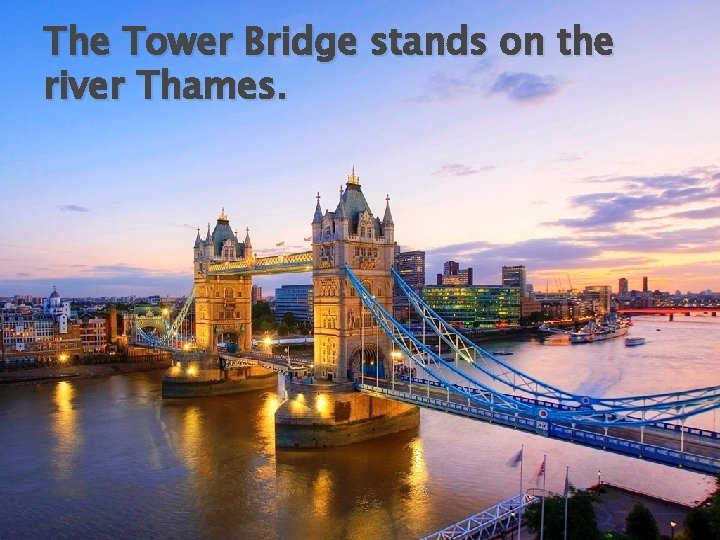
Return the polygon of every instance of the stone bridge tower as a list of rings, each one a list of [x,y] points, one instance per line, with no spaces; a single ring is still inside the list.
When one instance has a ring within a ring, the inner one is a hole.
[[[235,349],[248,351],[251,347],[251,296],[252,276],[218,275],[208,275],[209,265],[252,258],[252,248],[247,228],[244,242],[239,242],[237,234],[231,229],[228,217],[223,209],[212,232],[208,223],[206,239],[201,239],[199,228],[194,247],[195,336],[198,348],[210,352],[216,352],[218,342],[225,343],[229,351]]]
[[[390,341],[376,324],[367,309],[363,309],[361,301],[344,273],[346,263],[371,293],[392,313],[393,283],[390,271],[394,261],[394,226],[387,197],[383,219],[374,216],[361,189],[360,180],[353,170],[344,189],[340,187],[340,197],[335,211],[322,213],[319,193],[312,225],[313,256],[314,334],[315,339],[314,354],[315,373],[317,377],[345,383],[354,374],[359,375],[363,356],[366,369],[373,365],[372,373],[388,373],[391,368]],[[364,334],[364,350],[362,344]]]

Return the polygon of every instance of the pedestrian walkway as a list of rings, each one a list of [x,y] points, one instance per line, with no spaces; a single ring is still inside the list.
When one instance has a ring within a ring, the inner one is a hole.
[[[657,523],[660,533],[670,536],[672,531],[671,522],[676,523],[675,534],[679,533],[682,529],[682,525],[690,507],[677,502],[665,500],[619,486],[603,483],[600,492],[600,502],[595,504],[595,508],[599,527],[602,531],[624,531],[626,517],[636,503],[641,503],[649,508]],[[589,490],[596,491],[598,486],[594,486]]]

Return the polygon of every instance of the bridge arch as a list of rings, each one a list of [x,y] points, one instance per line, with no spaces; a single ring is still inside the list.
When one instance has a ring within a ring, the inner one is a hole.
[[[355,378],[363,374],[366,376],[373,377],[385,378],[386,370],[386,356],[382,349],[377,349],[372,346],[367,345],[363,348],[358,346],[350,356],[349,368]]]

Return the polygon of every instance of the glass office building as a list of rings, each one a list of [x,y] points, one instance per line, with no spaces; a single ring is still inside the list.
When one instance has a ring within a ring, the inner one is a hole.
[[[475,286],[429,286],[424,289],[423,296],[427,304],[444,319],[454,326],[465,328],[493,328],[518,325],[521,313],[521,301],[522,295],[520,287],[508,287],[497,285],[479,285]]]
[[[281,321],[285,313],[292,312],[298,322],[308,323],[312,323],[313,319],[313,285],[283,285],[282,287],[275,290],[275,317],[276,321]]]

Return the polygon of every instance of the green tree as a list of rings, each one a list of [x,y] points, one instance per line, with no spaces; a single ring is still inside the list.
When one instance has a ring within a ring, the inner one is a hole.
[[[683,525],[683,531],[684,537],[688,540],[720,540],[720,474],[716,479],[716,489],[707,500],[690,510],[686,516]]]
[[[593,502],[595,498],[592,493],[584,491],[577,491],[572,493],[568,503],[568,540],[600,540],[601,534],[598,528]],[[564,511],[565,499],[559,495],[545,498],[544,540],[562,540],[564,529]],[[540,539],[541,509],[541,501],[530,506],[526,512],[528,530],[535,534],[536,539]]]
[[[282,319],[282,323],[283,323],[290,329],[296,328],[298,323],[296,318],[294,314],[293,313],[288,311],[288,312],[284,313]]]
[[[641,503],[636,503],[626,517],[626,532],[628,536],[634,540],[658,540],[660,535],[656,520],[648,508]]]

